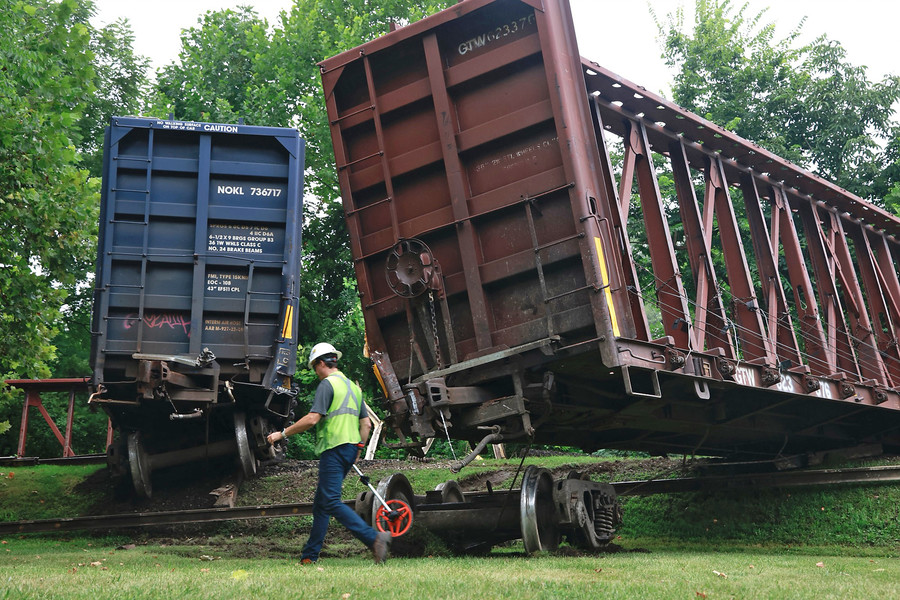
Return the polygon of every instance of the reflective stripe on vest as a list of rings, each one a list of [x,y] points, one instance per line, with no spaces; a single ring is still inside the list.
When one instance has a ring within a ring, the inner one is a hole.
[[[318,456],[326,450],[343,444],[360,442],[359,419],[362,403],[361,389],[338,371],[326,378],[333,390],[333,398],[327,413],[319,422],[317,426],[317,437],[315,451]]]

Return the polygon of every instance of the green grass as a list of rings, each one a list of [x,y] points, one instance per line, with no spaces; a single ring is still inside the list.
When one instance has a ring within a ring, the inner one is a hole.
[[[88,465],[40,465],[25,467],[0,467],[0,521],[23,520],[63,517],[71,517],[80,515],[98,499],[95,495],[80,493],[75,493],[75,488],[87,478],[106,466]]]
[[[847,553],[785,554],[778,550],[765,549],[728,553],[713,550],[658,548],[650,552],[625,552],[595,556],[524,556],[514,550],[484,558],[443,558],[393,559],[383,566],[372,565],[368,556],[325,560],[314,566],[300,566],[295,559],[249,559],[217,556],[215,549],[205,546],[142,546],[129,550],[116,550],[115,543],[74,539],[70,541],[28,537],[8,540],[0,548],[0,598],[161,598],[375,598],[379,600],[437,598],[593,599],[678,598],[832,599],[858,597],[885,598],[900,597],[900,561],[885,557]]]
[[[836,488],[776,489],[732,491],[715,494],[695,493],[622,498],[626,521],[619,532],[629,536],[711,542],[733,540],[751,544],[762,543],[822,545],[900,547],[900,485],[844,486]]]
[[[61,535],[7,537],[0,546],[0,598],[246,598],[251,597],[360,599],[487,598],[811,598],[900,598],[900,485],[877,485],[779,490],[735,490],[716,494],[700,493],[625,498],[625,521],[615,541],[622,551],[589,556],[564,546],[560,553],[526,557],[520,543],[497,547],[487,558],[454,557],[438,543],[425,540],[426,558],[396,558],[376,568],[362,546],[335,523],[330,529],[321,562],[312,568],[296,564],[310,526],[310,517],[231,522],[207,528],[191,542],[172,533],[166,545],[141,529],[130,538],[65,537]],[[39,518],[76,514],[98,500],[78,495],[79,483],[99,468],[42,466],[14,469],[14,479],[0,479],[0,518]],[[504,470],[494,487],[506,489],[519,464],[519,459],[478,461],[460,474],[452,474],[445,463],[409,466],[403,471],[419,494],[447,480]],[[291,486],[292,501],[308,501],[314,490],[315,470],[291,480],[286,473],[247,482],[238,497],[243,500],[284,501],[284,489]],[[591,457],[539,457],[525,461],[550,468],[599,462]],[[668,475],[653,461],[638,461],[623,471],[628,479]],[[365,489],[356,477],[348,477],[343,490],[348,499]],[[395,471],[370,464],[365,470],[375,480]],[[135,549],[117,551],[116,547],[131,540],[139,545]]]

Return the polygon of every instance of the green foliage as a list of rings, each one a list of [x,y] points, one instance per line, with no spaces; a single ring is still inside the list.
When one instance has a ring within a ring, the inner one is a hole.
[[[299,460],[314,460],[318,458],[315,452],[315,433],[311,430],[302,434],[293,436],[288,439],[288,443],[286,455],[289,458]]]
[[[62,317],[58,325],[58,333],[53,342],[57,348],[56,358],[52,365],[53,376],[65,378],[74,377],[82,377],[90,374],[90,364],[89,353],[91,342],[91,322],[93,287],[83,284],[76,287],[70,295],[62,309]]]
[[[664,56],[667,66],[678,68],[673,85],[674,100],[686,108],[751,140],[761,143],[778,155],[796,162],[803,158],[792,144],[783,138],[783,125],[793,107],[789,91],[793,74],[793,64],[802,52],[793,48],[803,23],[782,40],[775,39],[775,25],[762,22],[765,11],[749,17],[746,3],[735,10],[731,0],[696,0],[693,30],[686,30],[683,9],[669,15],[665,27],[657,20],[657,24],[664,46]]]
[[[448,459],[459,460],[468,455],[471,450],[469,442],[462,440],[457,440],[452,442],[452,446],[446,439],[435,438],[434,442],[427,455],[429,458],[437,460],[442,459]],[[485,456],[493,456],[489,447],[485,452]]]
[[[93,0],[0,0],[4,23],[0,37],[0,155],[0,260],[0,379],[78,376],[88,374],[90,290],[95,255],[103,128],[113,114],[136,112],[146,80],[146,60],[132,53],[133,34],[127,22],[119,21],[97,31],[88,21],[94,12]],[[74,437],[85,444],[81,451],[97,448],[88,431],[99,422],[99,432],[105,432],[105,419],[82,417],[79,403]],[[21,411],[21,393],[2,390],[0,394],[0,416],[17,424]],[[58,455],[59,445],[46,428],[37,428],[29,434],[29,445]],[[0,454],[12,453],[12,435],[0,436]],[[58,402],[51,400],[46,405],[60,423]],[[66,412],[62,401],[62,421]]]
[[[885,198],[885,208],[895,214],[900,215],[900,181],[899,183],[894,184],[890,191]]]
[[[107,416],[100,411],[92,410],[87,407],[87,394],[77,394],[74,401],[71,447],[78,454],[104,453],[106,449]],[[30,407],[29,412],[29,424],[25,450],[25,455],[45,458],[62,457],[63,448],[36,407]],[[0,456],[10,456],[16,454],[19,428],[25,394],[21,390],[10,391],[6,403],[0,405],[0,417],[15,425],[14,432],[11,427],[4,428],[0,421]],[[42,392],[41,399],[43,406],[60,431],[64,434],[68,410],[68,393]]]
[[[11,0],[1,0],[0,5],[6,23],[0,30],[0,63],[16,67],[0,69],[0,228],[4,233],[0,245],[0,377],[49,377],[49,364],[56,352],[49,339],[55,334],[66,287],[72,287],[93,262],[97,196],[96,185],[79,166],[76,146],[80,140],[78,125],[83,108],[95,92],[90,33],[83,4],[70,0],[53,3],[42,0],[31,5]]]
[[[271,115],[268,108],[268,92],[274,87],[265,80],[263,72],[269,50],[268,23],[248,7],[240,7],[235,10],[208,11],[201,19],[198,26],[182,31],[182,47],[178,62],[165,66],[159,71],[156,84],[159,94],[170,101],[171,110],[181,119],[226,122],[235,122],[243,116],[248,124],[269,125],[284,121],[284,114]]]
[[[147,72],[150,60],[133,52],[134,35],[128,20],[120,19],[99,30],[91,30],[90,48],[94,56],[93,65],[95,73],[94,87],[99,91],[87,100],[79,125],[81,141],[79,148],[83,167],[87,169],[92,177],[100,178],[102,169],[102,155],[104,131],[112,116],[139,114],[148,85]]]
[[[775,37],[775,24],[764,22],[765,10],[750,16],[747,3],[739,6],[728,0],[695,0],[696,17],[691,29],[685,26],[683,10],[669,15],[664,26],[657,20],[666,63],[677,70],[673,87],[675,102],[865,198],[881,202],[900,179],[900,165],[897,161],[897,125],[892,107],[900,98],[900,76],[886,76],[880,81],[870,81],[865,67],[851,65],[841,44],[822,35],[808,45],[797,45],[803,21],[782,40]]]
[[[82,139],[79,125],[85,106],[93,100],[96,91],[90,28],[87,23],[92,3],[73,0],[24,2],[0,0],[5,25],[0,31],[0,109],[0,230],[0,313],[0,379],[49,377],[57,349],[52,338],[57,334],[67,293],[91,270],[94,254],[98,182],[91,180],[79,164],[77,148]],[[21,395],[4,389],[0,393],[0,418],[17,424],[21,413]],[[0,454],[11,454],[14,447],[10,432],[0,438]]]

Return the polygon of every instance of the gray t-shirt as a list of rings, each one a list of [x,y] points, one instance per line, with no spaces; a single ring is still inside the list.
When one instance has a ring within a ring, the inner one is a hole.
[[[331,384],[326,378],[319,383],[316,391],[315,396],[310,412],[317,413],[326,416],[333,400],[334,392]],[[368,413],[366,403],[362,402],[359,415],[360,419],[368,417]]]

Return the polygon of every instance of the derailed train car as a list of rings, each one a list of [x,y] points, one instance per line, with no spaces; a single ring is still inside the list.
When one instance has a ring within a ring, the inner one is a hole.
[[[479,452],[486,444],[507,441],[708,455],[754,460],[869,445],[892,450],[900,449],[900,287],[896,267],[900,221],[880,209],[579,56],[569,7],[565,0],[465,0],[448,9],[321,63],[322,78],[371,355],[384,385],[390,424],[404,446],[416,451],[431,437],[469,439]],[[662,196],[654,158],[662,157],[675,189],[670,198]],[[609,147],[618,142],[625,156],[616,168]]]
[[[291,418],[297,392],[292,381],[296,361],[304,144],[296,130],[115,116],[106,132],[93,320],[92,368],[95,390],[89,402],[107,412],[119,436],[108,452],[110,467],[131,477],[137,495],[152,495],[151,471],[156,468],[227,455],[236,455],[246,476],[255,473],[258,461],[267,459],[274,450],[264,438]]]

